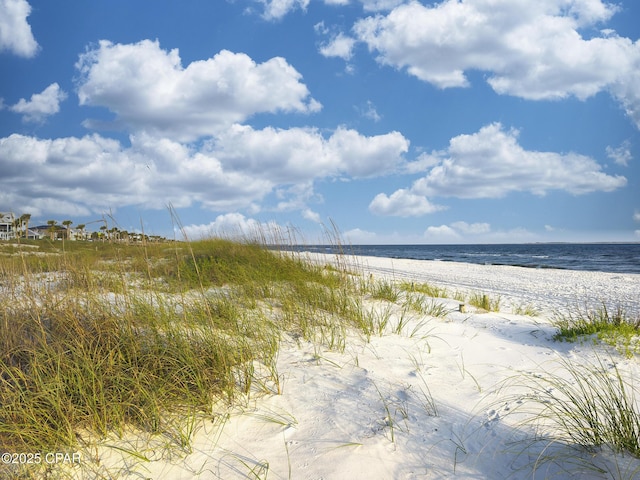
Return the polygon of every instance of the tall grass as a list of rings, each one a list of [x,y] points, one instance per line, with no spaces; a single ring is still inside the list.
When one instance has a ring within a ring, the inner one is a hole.
[[[363,327],[361,304],[353,297],[354,285],[345,276],[256,243],[213,239],[204,241],[133,245],[79,242],[42,243],[28,253],[23,250],[3,258],[0,264],[0,406],[0,452],[61,451],[100,437],[132,429],[178,439],[176,448],[186,448],[184,418],[211,414],[212,405],[222,401],[232,403],[255,384],[274,386],[272,391],[279,394],[281,387],[276,365],[278,344],[286,332],[343,349],[346,329]]]
[[[527,391],[526,395],[518,397],[517,402],[528,410],[525,423],[535,426],[541,436],[550,440],[579,446],[593,452],[603,447],[611,448],[618,453],[628,453],[640,459],[640,408],[633,379],[623,376],[614,363],[606,364],[600,359],[593,363],[577,364],[567,360],[560,362],[558,370],[526,375],[522,384],[520,378],[516,382]]]
[[[640,331],[640,317],[633,318],[622,306],[610,307],[603,303],[599,308],[576,308],[572,311],[556,313],[553,319],[553,324],[558,330],[554,338],[557,340],[576,341],[589,336],[594,336],[617,348],[624,354],[630,356],[637,352],[640,347],[639,341]]]

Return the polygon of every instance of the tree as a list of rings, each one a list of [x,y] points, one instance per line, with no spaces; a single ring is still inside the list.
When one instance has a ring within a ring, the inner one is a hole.
[[[66,239],[70,241],[71,225],[73,222],[70,220],[65,220],[61,223],[66,227]]]
[[[49,226],[48,232],[49,230],[51,240],[54,240],[57,229],[56,225],[58,221],[54,220],[48,220],[47,223]]]
[[[100,227],[100,230],[103,232],[102,241],[104,241],[104,236],[107,230],[107,227],[108,226],[104,225]]]
[[[21,226],[21,220],[18,218],[14,218],[12,222],[11,223],[11,228],[10,233],[14,232],[15,238],[19,238],[19,233],[18,233]]]
[[[24,230],[24,235],[28,240],[29,234],[29,230],[28,225],[29,227],[29,221],[31,217],[31,214],[27,213],[26,213],[20,217],[21,221],[24,225],[25,229]]]
[[[86,239],[85,234],[85,230],[84,232],[86,225],[84,224],[79,224],[78,223],[77,228],[80,233],[82,241]]]

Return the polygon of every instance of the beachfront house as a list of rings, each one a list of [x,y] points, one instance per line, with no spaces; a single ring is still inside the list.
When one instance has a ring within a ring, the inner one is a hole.
[[[12,212],[4,213],[0,212],[0,240],[8,240],[16,238],[17,234],[16,229],[16,221],[15,216]]]

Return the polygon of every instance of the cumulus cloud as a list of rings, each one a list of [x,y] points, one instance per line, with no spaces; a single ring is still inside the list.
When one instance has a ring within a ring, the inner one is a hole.
[[[74,207],[97,212],[124,206],[142,206],[148,208],[164,208],[169,201],[178,209],[196,204],[214,211],[252,210],[271,193],[282,192],[277,209],[300,210],[305,217],[315,221],[306,203],[314,197],[313,182],[322,178],[347,176],[351,178],[377,175],[395,168],[408,148],[408,141],[398,133],[367,137],[341,127],[326,139],[316,130],[295,129],[283,130],[268,128],[262,130],[236,125],[223,135],[196,148],[171,139],[158,137],[142,132],[130,136],[130,147],[96,134],[79,138],[71,137],[48,140],[16,134],[0,139],[0,169],[3,181],[3,202],[35,213],[64,204],[65,212]]]
[[[413,182],[410,188],[399,189],[390,196],[383,193],[377,195],[369,207],[374,213],[399,216],[420,215],[435,211],[428,197],[454,197],[466,199],[503,197],[511,192],[522,191],[541,196],[552,190],[559,190],[578,195],[598,191],[607,192],[626,186],[626,177],[609,175],[603,172],[600,165],[590,157],[573,153],[563,154],[525,150],[518,142],[518,130],[505,130],[499,122],[482,127],[477,133],[460,135],[451,139],[447,149],[420,156],[419,168],[405,167],[406,171],[421,171],[429,164],[426,175]]]
[[[184,226],[184,232],[189,240],[194,240],[215,237],[220,237],[234,239],[240,239],[259,240],[264,239],[268,241],[271,239],[277,240],[282,238],[281,233],[287,230],[275,222],[262,222],[235,212],[217,216],[213,221],[207,224],[195,224]]]
[[[612,159],[616,164],[624,166],[628,166],[629,161],[633,158],[630,149],[630,142],[627,140],[617,147],[606,146],[606,153],[608,158]]]
[[[268,20],[279,20],[291,11],[299,8],[305,11],[310,1],[311,0],[255,0],[264,5],[263,17]]]
[[[308,208],[305,208],[302,212],[302,217],[306,219],[311,221],[315,223],[321,224],[322,220],[319,214],[316,212]]]
[[[21,99],[14,105],[9,107],[10,110],[23,115],[23,121],[30,122],[41,122],[47,117],[58,113],[60,109],[60,103],[67,98],[67,94],[61,89],[57,83],[53,83],[40,93],[33,94],[30,100]]]
[[[31,7],[26,0],[0,0],[0,52],[7,51],[19,56],[29,58],[35,56],[38,50],[38,44],[33,36],[30,26],[27,21],[27,18],[31,12]]]
[[[498,230],[494,231],[488,223],[469,223],[462,221],[458,221],[446,225],[430,226],[424,231],[423,236],[425,240],[433,243],[438,242],[483,243],[507,243],[532,241],[538,238],[537,235],[522,227],[518,227],[507,230]]]
[[[368,100],[365,108],[361,109],[361,115],[364,117],[376,122],[380,121],[383,117],[378,113],[374,103]]]
[[[491,231],[491,226],[487,223],[474,223],[470,224],[466,222],[462,221],[458,221],[451,224],[452,228],[465,234],[472,234],[474,235],[488,233]]]
[[[245,54],[223,50],[211,58],[193,62],[186,67],[182,66],[178,50],[164,51],[157,41],[144,40],[134,44],[117,44],[102,40],[98,46],[82,54],[76,66],[80,73],[78,94],[81,105],[106,107],[116,115],[116,122],[135,131],[144,131],[185,141],[211,135],[235,122],[241,122],[257,113],[294,112],[306,113],[318,111],[321,105],[310,97],[308,89],[301,81],[301,75],[280,56],[258,64]]]
[[[209,209],[231,209],[246,206],[253,200],[264,196],[274,187],[272,182],[238,171],[226,171],[216,157],[192,150],[175,142],[147,137],[131,137],[131,148],[124,148],[119,142],[96,135],[79,138],[71,137],[47,140],[15,134],[0,140],[0,167],[4,185],[3,189],[8,203],[35,214],[43,212],[67,213],[72,207],[95,212],[126,206],[142,206],[150,208],[163,208],[170,201],[177,209],[198,203]],[[65,202],[64,211],[60,211],[61,202]]]
[[[564,98],[570,96],[585,99],[603,90],[610,91],[640,129],[640,73],[640,42],[621,37],[610,31],[598,37],[584,38],[579,30],[593,27],[610,19],[618,9],[615,5],[597,0],[525,0],[517,2],[510,0],[477,0],[455,1],[448,0],[426,6],[416,1],[400,5],[386,15],[378,15],[358,20],[353,29],[355,36],[375,52],[380,63],[406,69],[408,73],[441,88],[469,86],[466,71],[477,70],[488,72],[487,81],[497,93],[535,100]]]
[[[339,57],[346,61],[352,58],[353,48],[355,44],[355,39],[347,36],[342,33],[338,33],[327,43],[321,45],[319,50],[320,54],[326,57]]]
[[[267,20],[279,20],[291,12],[298,9],[305,11],[311,0],[253,0],[256,2],[262,4],[264,8],[262,16]],[[389,10],[405,1],[406,0],[359,0],[365,11],[376,11]],[[344,6],[351,4],[351,0],[322,0],[325,5]]]
[[[463,221],[457,221],[448,225],[432,226],[428,227],[424,233],[424,237],[433,239],[435,237],[439,237],[460,239],[464,237],[476,237],[480,235],[485,235],[491,233],[491,226],[487,223],[474,223],[470,224]]]
[[[637,222],[640,222],[640,211],[635,211],[633,216],[633,220]]]
[[[378,237],[376,233],[358,228],[356,228],[343,232],[342,237],[350,244],[364,244],[373,242],[377,241]]]
[[[403,0],[359,0],[362,4],[365,11],[377,11],[390,10],[399,5],[406,2]]]
[[[433,152],[431,156],[435,164],[425,176],[414,183],[412,192],[423,195],[450,196],[461,198],[500,198],[513,191],[524,191],[543,196],[550,190],[562,190],[574,194],[582,194],[598,191],[612,191],[625,185],[627,179],[622,176],[612,176],[603,172],[600,165],[592,158],[574,153],[560,154],[553,152],[528,151],[518,144],[518,130],[505,130],[500,123],[494,123],[481,128],[477,133],[460,135],[451,139],[448,147],[445,151]]]
[[[445,208],[441,206],[432,204],[425,196],[415,194],[405,189],[401,189],[394,192],[390,197],[383,193],[378,194],[371,202],[369,206],[369,210],[376,215],[385,216],[398,216],[403,217],[420,216],[438,211]]]
[[[429,226],[425,231],[423,235],[426,239],[433,240],[444,239],[448,240],[455,239],[459,239],[460,237],[459,233],[452,228],[446,225],[442,225],[438,226]]]
[[[235,125],[227,131],[221,134],[215,143],[219,158],[235,168],[246,169],[281,183],[291,183],[305,181],[311,178],[344,175],[352,177],[367,177],[379,175],[393,171],[403,162],[402,155],[408,151],[409,141],[398,132],[372,136],[365,136],[354,130],[340,127],[327,139],[317,129],[293,128],[284,130],[270,127],[259,130],[243,125]]]

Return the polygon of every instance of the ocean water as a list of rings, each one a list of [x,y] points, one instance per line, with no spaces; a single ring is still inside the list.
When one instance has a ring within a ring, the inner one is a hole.
[[[357,245],[343,246],[342,250],[347,254],[396,258],[462,262],[493,265],[507,265],[534,268],[547,268],[640,274],[640,243],[623,244],[619,243],[608,244],[594,243],[587,244],[567,243],[536,243],[534,244],[493,244],[471,245]],[[338,253],[335,246],[304,246],[301,250],[329,253]]]

